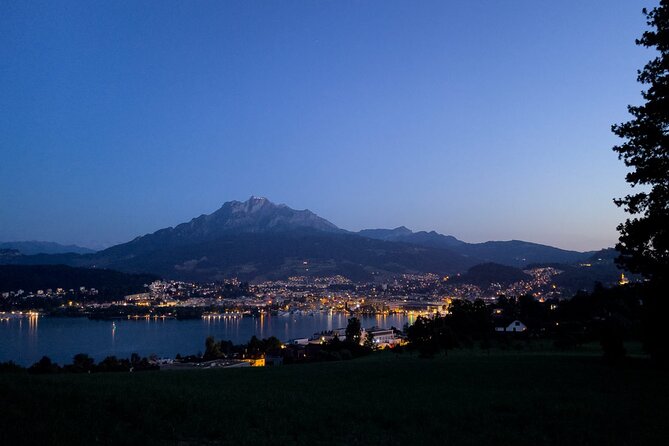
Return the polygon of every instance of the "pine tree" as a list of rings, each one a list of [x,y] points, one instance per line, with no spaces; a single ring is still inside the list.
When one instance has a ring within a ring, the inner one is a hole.
[[[618,265],[632,272],[642,274],[647,281],[644,318],[643,322],[645,347],[658,362],[665,363],[669,360],[669,338],[665,326],[666,319],[669,315],[669,297],[667,293],[669,270],[669,0],[661,0],[659,5],[650,11],[643,9],[649,29],[636,41],[637,45],[657,50],[658,54],[639,71],[637,80],[648,88],[641,92],[645,103],[639,106],[629,106],[628,111],[633,117],[630,121],[612,126],[613,132],[625,141],[613,149],[630,170],[625,179],[633,187],[640,187],[640,191],[615,200],[616,204],[630,214],[630,218],[618,226],[620,237],[616,247],[620,254],[616,260]]]
[[[620,237],[616,248],[621,253],[616,262],[627,270],[641,274],[649,280],[664,280],[669,270],[669,57],[669,1],[662,0],[659,6],[650,11],[643,10],[650,28],[636,43],[641,46],[658,49],[659,54],[638,72],[638,81],[649,88],[642,92],[645,105],[627,107],[633,120],[611,127],[614,133],[626,141],[622,144],[613,148],[631,170],[625,178],[632,187],[641,186],[644,190],[614,201],[632,216],[618,226]]]

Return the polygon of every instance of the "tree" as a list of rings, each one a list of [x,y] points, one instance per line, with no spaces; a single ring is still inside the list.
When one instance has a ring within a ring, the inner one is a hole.
[[[411,349],[417,349],[419,352],[421,357],[430,358],[439,352],[440,346],[438,340],[434,333],[435,325],[434,320],[425,317],[419,316],[414,323],[406,329],[407,337]]]
[[[9,361],[5,362],[0,362],[0,374],[5,373],[16,373],[24,371],[25,369],[12,361]]]
[[[204,360],[210,360],[217,359],[223,356],[223,355],[220,349],[220,344],[216,342],[214,336],[208,336],[205,341],[205,347]]]
[[[346,342],[354,344],[359,344],[361,336],[361,324],[359,318],[353,317],[348,320],[348,323],[345,332],[345,336]]]
[[[72,364],[66,367],[67,371],[75,373],[90,373],[93,369],[95,365],[93,358],[88,355],[84,353],[79,353],[74,356]]]
[[[357,317],[353,317],[348,320],[348,324],[346,326],[345,336],[346,341],[350,344],[360,344],[360,337],[362,334],[362,326],[360,325],[360,321]]]
[[[60,371],[60,367],[55,363],[53,363],[49,357],[43,356],[38,362],[34,364],[28,369],[29,373],[40,374],[57,373]]]
[[[669,265],[669,0],[661,0],[659,5],[651,10],[643,10],[650,28],[636,41],[637,45],[655,49],[660,53],[638,72],[637,80],[648,88],[641,93],[646,104],[638,106],[628,106],[628,111],[633,117],[630,121],[612,126],[612,131],[626,141],[613,149],[631,170],[626,176],[626,180],[632,187],[641,186],[643,190],[615,200],[616,205],[622,207],[631,217],[618,226],[620,237],[616,249],[621,253],[616,260],[618,265],[632,272],[641,274],[649,281],[644,322],[646,347],[654,358],[664,361],[669,357],[669,343],[660,318],[666,316],[669,306],[665,294],[667,288]]]
[[[612,126],[613,133],[627,141],[613,149],[631,170],[625,177],[632,187],[645,186],[651,190],[630,194],[614,201],[633,217],[618,226],[620,237],[617,248],[621,253],[617,260],[618,264],[633,272],[642,274],[649,279],[660,279],[667,274],[669,263],[669,1],[662,0],[659,6],[650,11],[644,10],[648,25],[655,29],[644,32],[643,37],[635,42],[639,45],[659,50],[659,55],[645,65],[638,75],[637,80],[649,88],[641,93],[646,103],[639,106],[628,106],[628,111],[634,117],[630,121]]]
[[[96,370],[102,372],[126,372],[130,370],[130,361],[126,359],[119,359],[115,356],[108,356],[101,361],[97,366]]]
[[[136,353],[132,353],[131,356],[130,361],[133,366],[134,366],[138,365],[141,361],[141,357]]]
[[[374,337],[373,333],[369,330],[367,330],[364,342],[364,347],[370,350],[374,350],[376,346],[375,344]]]

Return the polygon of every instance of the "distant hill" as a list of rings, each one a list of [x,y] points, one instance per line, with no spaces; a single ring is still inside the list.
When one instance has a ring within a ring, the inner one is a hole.
[[[63,265],[0,265],[0,292],[15,291],[21,289],[32,292],[39,290],[62,288],[67,289],[77,289],[83,286],[87,288],[95,288],[103,293],[114,293],[120,296],[131,293],[140,292],[144,289],[144,284],[148,284],[159,278],[154,275],[142,275],[128,274],[111,270],[84,268],[76,268]]]
[[[0,249],[14,249],[25,255],[46,254],[55,254],[68,253],[85,254],[94,253],[94,250],[74,245],[62,245],[54,242],[36,241],[17,241],[15,242],[0,242]]]
[[[615,259],[618,257],[619,253],[615,248],[606,248],[595,252],[590,256],[588,260],[592,262],[603,262],[614,263]]]
[[[571,263],[588,259],[594,253],[571,251],[565,250],[545,245],[517,240],[505,241],[492,241],[481,243],[466,243],[452,236],[440,234],[434,231],[428,232],[413,232],[404,227],[393,229],[384,229],[362,230],[358,234],[367,237],[391,241],[399,241],[429,247],[447,249],[469,258],[478,263],[484,263],[489,262],[519,267],[523,267],[531,263],[546,262]]]
[[[507,285],[524,280],[531,279],[531,276],[519,269],[514,267],[492,263],[484,263],[472,267],[464,274],[452,278],[449,282],[456,283],[463,283],[477,285],[483,287],[487,287],[493,283],[498,283],[503,285]]]
[[[365,237],[389,241],[396,241],[421,245],[436,248],[455,249],[467,244],[454,237],[440,234],[434,231],[426,232],[427,231],[414,232],[403,226],[393,229],[368,229],[359,231],[358,234]]]
[[[557,285],[564,289],[574,292],[581,290],[588,291],[592,291],[595,283],[599,282],[606,286],[612,286],[618,283],[623,272],[629,281],[641,280],[640,276],[625,272],[616,265],[614,261],[619,253],[613,248],[608,248],[593,253],[586,259],[582,261],[568,264],[566,263],[540,263],[529,265],[533,267],[551,266],[564,272],[554,277],[554,281]]]
[[[388,241],[396,241],[402,238],[402,237],[411,235],[413,232],[404,226],[401,226],[394,229],[365,229],[358,232],[358,236],[359,235],[370,238]]]

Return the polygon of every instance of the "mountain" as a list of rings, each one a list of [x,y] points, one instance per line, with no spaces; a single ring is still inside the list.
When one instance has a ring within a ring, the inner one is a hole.
[[[488,287],[493,283],[497,283],[507,285],[524,280],[528,280],[532,277],[518,268],[494,263],[484,263],[472,267],[464,274],[452,278],[449,282],[456,283],[463,283],[477,285],[483,287]]]
[[[214,213],[197,217],[186,223],[163,229],[90,255],[30,256],[18,259],[14,258],[7,263],[62,263],[78,266],[92,266],[136,273],[148,272],[171,278],[202,281],[219,280],[235,276],[245,280],[277,279],[295,275],[329,275],[342,274],[355,280],[369,280],[379,276],[406,273],[434,272],[448,274],[463,271],[473,264],[471,260],[447,250],[398,242],[391,242],[364,237],[343,230],[308,210],[296,210],[281,204],[275,204],[264,198],[252,197],[245,202],[233,201],[225,203]]]
[[[278,234],[287,232],[312,231],[331,233],[344,232],[328,221],[307,210],[294,210],[283,204],[275,204],[265,198],[251,196],[246,202],[233,201],[224,203],[221,208],[211,214],[203,214],[187,223],[159,230],[153,233],[138,237],[127,243],[114,246],[100,252],[103,258],[119,256],[132,256],[136,253],[165,249],[166,247],[189,246],[241,234]]]
[[[641,276],[624,271],[617,266],[614,261],[619,253],[613,248],[607,248],[593,253],[589,257],[578,262],[570,263],[540,263],[529,265],[531,267],[542,267],[549,266],[557,269],[563,272],[554,278],[554,282],[560,287],[574,293],[580,290],[591,291],[597,281],[607,287],[617,284],[620,280],[623,273],[629,281],[636,282],[643,280]]]
[[[87,254],[95,252],[94,250],[74,245],[62,245],[54,242],[34,241],[17,241],[15,242],[0,242],[0,249],[14,249],[25,255],[44,254],[59,254],[66,253]]]
[[[532,263],[556,262],[563,263],[570,263],[582,261],[590,257],[592,252],[583,252],[571,251],[540,244],[517,240],[510,241],[492,241],[481,243],[467,244],[455,251],[465,255],[478,258],[488,262],[493,262],[512,266],[523,267]]]
[[[129,244],[95,256],[95,261],[98,266],[135,272],[148,271],[169,277],[193,280],[218,280],[235,276],[245,280],[278,279],[298,275],[323,276],[341,274],[355,280],[369,280],[379,275],[428,272],[451,273],[463,270],[472,264],[466,258],[447,251],[399,243],[380,241],[343,233],[331,233],[319,231],[287,231],[268,233],[242,233],[227,235],[204,241],[177,244],[169,239],[158,248],[159,240],[155,240],[156,248],[146,250],[146,246]]]
[[[150,273],[173,279],[207,281],[236,277],[246,280],[281,279],[295,275],[319,276],[341,274],[355,280],[368,280],[397,274],[430,272],[440,274],[460,273],[477,264],[491,262],[518,267],[534,262],[572,263],[575,259],[582,260],[586,254],[520,241],[469,244],[455,238],[433,232],[413,232],[405,227],[365,230],[355,233],[343,230],[308,210],[296,210],[282,204],[275,204],[265,198],[253,197],[244,202],[234,201],[225,203],[217,210],[173,227],[168,227],[98,252],[87,254],[68,253],[23,255],[13,250],[0,250],[0,264],[63,264],[78,267],[106,268],[131,273]]]
[[[159,278],[153,275],[143,275],[127,274],[116,271],[87,268],[75,268],[63,265],[0,265],[0,292],[23,290],[34,292],[40,289],[50,289],[62,288],[66,290],[71,289],[76,289],[80,287],[95,288],[103,294],[111,294],[118,297],[144,290],[144,284],[148,284]]]
[[[401,226],[394,229],[367,229],[359,231],[358,234],[359,235],[370,238],[388,241],[395,241],[399,240],[403,237],[413,234],[413,232],[404,226]]]
[[[384,229],[362,230],[358,234],[367,237],[391,241],[397,241],[435,248],[448,249],[453,252],[469,258],[478,263],[490,262],[517,267],[523,267],[529,264],[550,262],[561,263],[572,263],[588,259],[594,253],[563,250],[555,247],[517,240],[505,241],[492,241],[481,243],[466,243],[452,236],[440,234],[434,231],[428,232],[423,231],[414,232],[404,227],[393,229]]]
[[[595,252],[590,256],[588,260],[595,263],[614,263],[615,259],[621,254],[614,248],[607,248]]]

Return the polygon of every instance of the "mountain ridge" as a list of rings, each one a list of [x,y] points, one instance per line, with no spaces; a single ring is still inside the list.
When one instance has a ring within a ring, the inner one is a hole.
[[[265,198],[252,196],[245,202],[229,201],[210,214],[204,214],[172,227],[166,227],[92,254],[64,254],[23,256],[7,253],[0,255],[0,263],[45,264],[63,263],[73,266],[110,268],[125,272],[158,274],[164,277],[204,281],[236,276],[249,280],[287,277],[291,275],[342,274],[361,280],[396,274],[429,272],[448,274],[462,272],[479,263],[493,262],[515,267],[538,262],[570,262],[587,258],[586,254],[528,242],[515,241],[472,244],[432,231],[414,232],[403,226],[392,229],[371,229],[354,232],[344,230],[307,209],[297,210],[282,204],[276,204]]]
[[[96,252],[95,250],[72,244],[68,245],[65,245],[54,242],[32,240],[28,241],[0,242],[0,249],[14,249],[25,255],[44,254],[60,254],[65,253],[88,254]]]
[[[586,260],[596,252],[594,251],[583,252],[566,250],[547,245],[519,240],[497,241],[490,241],[479,243],[468,243],[458,239],[453,236],[440,234],[435,231],[424,231],[414,232],[402,226],[394,229],[384,229],[362,230],[357,233],[367,237],[377,238],[381,240],[405,242],[428,247],[448,249],[464,256],[477,259],[484,263],[497,263],[517,267],[522,267],[532,263],[543,263],[547,262],[570,263]]]

